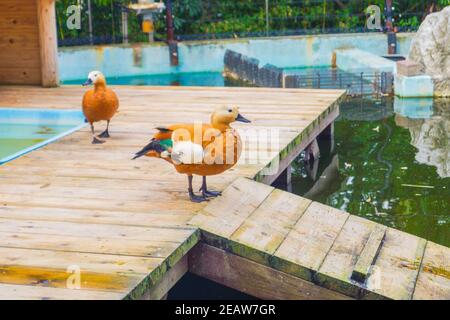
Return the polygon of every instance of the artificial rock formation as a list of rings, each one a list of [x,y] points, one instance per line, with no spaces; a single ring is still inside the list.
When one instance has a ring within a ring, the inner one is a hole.
[[[421,25],[412,41],[408,58],[420,64],[424,73],[432,77],[434,84],[435,96],[450,96],[450,9],[450,5],[439,12],[428,15]]]

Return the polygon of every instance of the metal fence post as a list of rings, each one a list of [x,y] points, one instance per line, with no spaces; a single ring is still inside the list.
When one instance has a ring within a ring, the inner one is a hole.
[[[360,91],[361,89],[360,93],[362,97],[363,95],[363,86],[364,76],[364,72],[361,72],[360,77]]]
[[[396,54],[397,50],[397,43],[395,30],[393,26],[393,1],[391,0],[385,0],[385,4],[386,24],[386,29],[388,40],[388,54]]]
[[[122,40],[124,44],[128,44],[128,11],[124,8],[122,8],[122,34],[123,40]]]
[[[179,64],[178,49],[178,44],[176,40],[175,39],[174,33],[174,29],[172,13],[172,2],[171,0],[167,0],[166,3],[166,15],[167,37],[167,41],[169,48],[170,62],[171,66],[178,66]]]
[[[92,13],[91,0],[89,0],[87,1],[88,7],[88,14],[89,30],[89,34],[90,44],[93,45],[93,28]]]
[[[265,7],[266,23],[266,36],[270,35],[269,34],[269,0],[265,0]]]

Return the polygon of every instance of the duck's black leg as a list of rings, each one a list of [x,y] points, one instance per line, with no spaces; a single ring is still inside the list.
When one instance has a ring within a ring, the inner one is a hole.
[[[93,123],[90,124],[91,128],[92,135],[93,137],[92,144],[101,144],[105,142],[103,141],[98,139],[95,135],[94,127]]]
[[[103,138],[110,138],[109,132],[109,128],[110,120],[108,120],[107,123],[107,127],[105,131],[101,133],[98,137]]]
[[[199,203],[204,201],[208,201],[208,199],[204,196],[199,196],[194,194],[193,189],[192,183],[193,179],[193,176],[189,174],[188,179],[189,186],[188,190],[190,198],[191,201]]]
[[[217,191],[211,191],[207,190],[206,177],[207,176],[203,176],[202,179],[202,185],[200,189],[201,192],[204,197],[216,197],[221,195],[221,192]]]

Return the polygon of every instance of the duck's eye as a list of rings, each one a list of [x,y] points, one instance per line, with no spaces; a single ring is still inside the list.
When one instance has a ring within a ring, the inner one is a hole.
[[[232,109],[228,109],[228,112],[231,113],[232,113]]]

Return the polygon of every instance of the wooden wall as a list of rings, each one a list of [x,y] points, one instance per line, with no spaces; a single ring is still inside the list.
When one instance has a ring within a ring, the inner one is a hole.
[[[57,55],[56,28],[54,18],[54,0],[0,0],[0,84],[29,84],[49,86],[55,86],[58,84],[57,73]],[[50,51],[50,59],[55,59],[49,68],[48,59]],[[40,39],[40,31],[45,30],[46,34]],[[49,31],[48,26],[52,26]],[[40,49],[45,47],[45,51]]]
[[[41,71],[40,52],[37,15],[37,4],[36,0],[0,0],[0,83],[5,84],[41,84]]]

